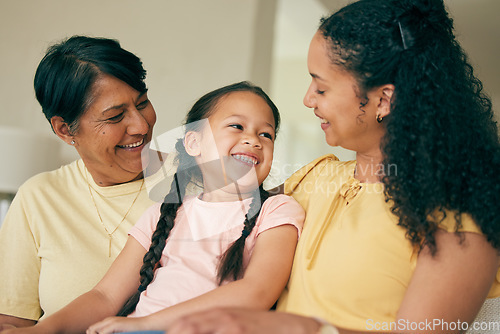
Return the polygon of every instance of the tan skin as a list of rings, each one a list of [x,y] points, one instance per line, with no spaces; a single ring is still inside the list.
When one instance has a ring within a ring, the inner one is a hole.
[[[0,331],[1,331],[12,328],[33,326],[38,322],[35,320],[27,319],[3,314],[0,314]]]
[[[64,141],[69,144],[73,141],[76,149],[96,183],[101,186],[109,186],[128,182],[142,177],[142,170],[148,162],[141,159],[141,152],[145,144],[151,141],[153,127],[156,121],[156,115],[153,107],[147,97],[147,93],[140,93],[119,79],[103,74],[95,83],[93,88],[94,94],[93,103],[80,118],[77,132],[73,133],[61,117],[53,117],[50,122],[56,134]],[[134,147],[129,147],[137,144],[141,145]]]
[[[153,127],[156,120],[156,115],[153,107],[147,98],[147,94],[142,94],[132,88],[122,81],[107,75],[102,75],[95,83],[93,87],[93,102],[80,118],[78,130],[74,133],[70,131],[68,124],[60,117],[56,116],[51,118],[51,124],[57,136],[70,145],[74,139],[74,146],[83,160],[90,174],[96,183],[102,186],[109,186],[132,181],[142,177],[142,170],[148,162],[141,159],[141,151],[145,144],[134,148],[125,147],[131,144],[141,142],[147,143],[151,140]],[[0,314],[0,329],[32,326],[36,324],[36,320],[22,318]]]
[[[396,321],[413,322],[417,323],[428,320],[439,319],[449,322],[472,322],[484,301],[495,278],[500,262],[498,251],[491,246],[483,235],[468,232],[462,233],[462,242],[455,234],[439,230],[435,235],[438,252],[433,256],[428,248],[424,247],[419,254],[415,270],[398,312]],[[391,97],[394,91],[394,86],[386,85],[373,89],[367,93],[369,101],[363,108],[363,112],[359,111],[360,99],[355,92],[356,82],[352,76],[331,63],[328,52],[328,45],[318,32],[313,39],[309,50],[308,65],[312,81],[304,99],[304,104],[313,109],[316,115],[320,118],[327,143],[356,151],[357,168],[355,177],[362,182],[380,182],[376,167],[381,161],[380,141],[385,133],[384,127],[376,121],[377,116],[384,117],[390,113]],[[255,312],[243,309],[216,309],[191,315],[183,318],[171,327],[168,334],[315,334],[320,327],[320,322],[313,318],[279,312]],[[454,331],[438,328],[431,333],[461,333],[460,328]],[[345,329],[339,328],[339,333],[356,333]],[[282,192],[282,187],[278,187],[274,192]],[[425,329],[411,333],[426,333]],[[375,334],[377,328],[373,328]]]

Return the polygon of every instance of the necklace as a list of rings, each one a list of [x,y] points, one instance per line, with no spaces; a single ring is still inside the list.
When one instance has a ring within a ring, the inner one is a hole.
[[[142,190],[144,183],[144,179],[143,177],[142,182],[139,190],[131,205],[127,211],[118,225],[110,232],[105,225],[103,221],[99,211],[97,207],[96,202],[94,198],[90,184],[88,180],[88,173],[86,170],[86,180],[91,198],[95,208],[101,224],[105,231],[108,236],[109,241],[108,252],[108,256],[110,259],[111,255],[111,248],[113,235],[114,233],[123,222],[127,216],[134,205],[140,194]]]

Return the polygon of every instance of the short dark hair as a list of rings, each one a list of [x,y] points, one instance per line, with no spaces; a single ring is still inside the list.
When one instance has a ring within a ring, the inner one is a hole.
[[[75,132],[78,128],[78,121],[92,101],[92,88],[94,84],[102,74],[107,74],[123,81],[136,90],[142,93],[148,91],[145,82],[146,73],[141,61],[137,56],[122,48],[117,40],[107,38],[80,36],[73,36],[60,42],[50,46],[37,68],[34,80],[34,85],[36,96],[48,121],[55,116],[60,116],[70,127],[70,131]]]

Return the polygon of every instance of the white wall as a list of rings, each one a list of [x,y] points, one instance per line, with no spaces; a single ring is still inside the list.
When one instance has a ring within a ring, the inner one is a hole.
[[[319,121],[311,109],[305,107],[302,101],[310,82],[310,77],[307,67],[307,55],[310,42],[318,27],[320,18],[328,14],[328,10],[317,0],[279,0],[275,24],[275,42],[273,46],[273,59],[271,89],[271,95],[281,111],[283,122],[282,127],[277,140],[272,174],[273,182],[278,184],[284,181],[291,173],[312,160],[324,154],[333,153],[342,160],[349,160],[355,157],[353,152],[337,147],[333,148],[327,145],[324,138],[324,134],[319,125]]]
[[[14,126],[50,134],[51,130],[34,97],[32,82],[36,67],[49,43],[74,34],[85,34],[118,38],[123,46],[141,57],[148,72],[147,82],[150,89],[150,97],[158,114],[158,122],[155,131],[156,136],[178,126],[188,109],[197,98],[207,91],[231,82],[248,79],[266,88],[282,112],[282,130],[278,137],[272,183],[280,183],[296,169],[319,155],[332,152],[344,160],[353,158],[352,152],[327,146],[317,121],[310,110],[303,106],[302,99],[309,83],[306,64],[307,48],[321,17],[351,0],[145,0],[93,0],[79,1],[57,0],[0,0],[0,125]],[[500,47],[500,40],[496,36],[500,23],[495,16],[500,10],[500,0],[445,0],[454,16],[459,38],[470,55],[480,77],[484,82],[486,91],[493,97],[495,107],[500,96],[500,67],[496,65]],[[76,157],[71,147],[61,144],[64,162]]]
[[[32,80],[37,66],[49,44],[74,34],[82,34],[115,38],[119,40],[124,48],[130,50],[141,58],[148,72],[147,81],[150,98],[158,114],[158,121],[154,131],[156,135],[178,126],[195,100],[206,92],[223,85],[242,80],[251,80],[265,89],[269,88],[275,0],[184,0],[180,1],[166,0],[94,0],[78,1],[56,0],[0,0],[0,102],[0,125],[10,126],[51,133],[50,127],[34,97]],[[77,157],[72,148],[64,144],[63,162],[70,161]]]

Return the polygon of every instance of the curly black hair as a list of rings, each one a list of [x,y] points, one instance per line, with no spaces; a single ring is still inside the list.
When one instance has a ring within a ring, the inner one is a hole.
[[[462,214],[469,214],[494,248],[500,249],[499,175],[500,155],[498,131],[494,118],[491,101],[483,91],[482,82],[476,77],[466,54],[454,36],[453,20],[449,16],[442,0],[360,0],[321,20],[319,30],[330,45],[330,58],[333,64],[341,66],[357,79],[360,97],[367,100],[366,93],[376,87],[386,84],[395,85],[390,115],[385,118],[386,134],[381,143],[384,167],[397,166],[396,172],[382,177],[386,201],[390,202],[392,211],[399,219],[399,225],[406,229],[409,240],[417,247],[428,246],[434,255],[436,249],[435,232],[439,223],[449,214],[454,214],[456,231],[460,229]]]

